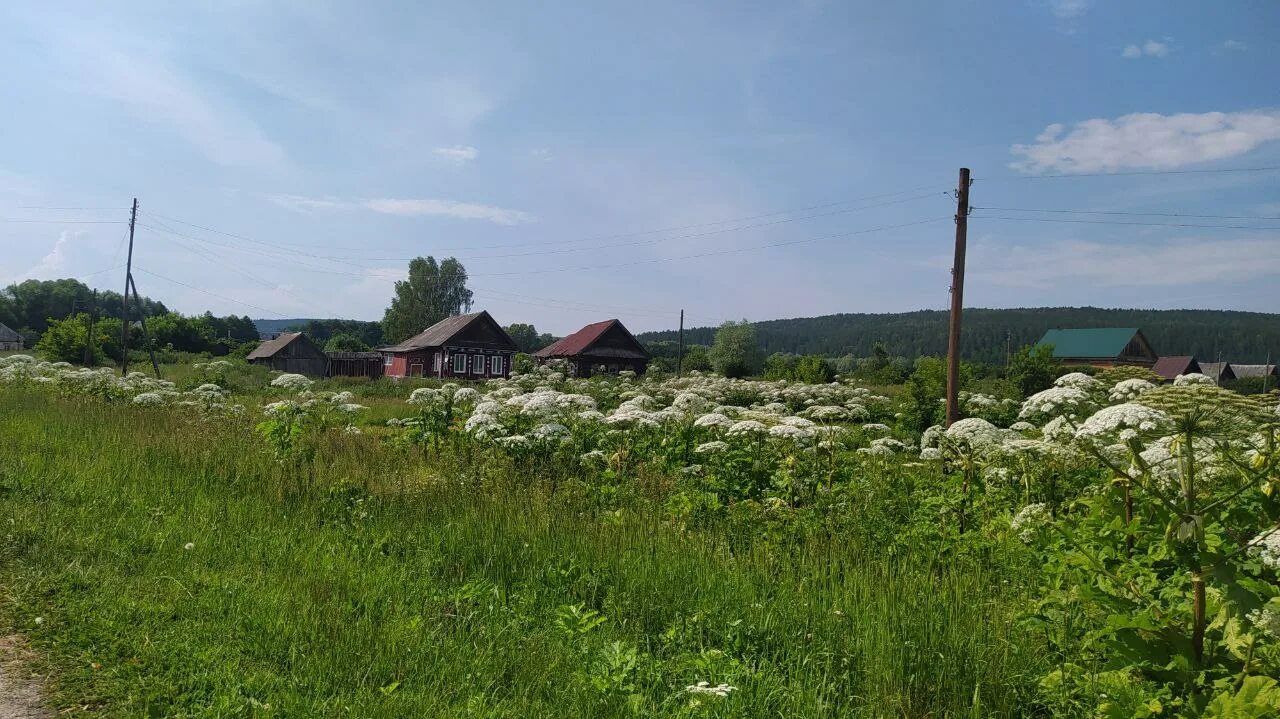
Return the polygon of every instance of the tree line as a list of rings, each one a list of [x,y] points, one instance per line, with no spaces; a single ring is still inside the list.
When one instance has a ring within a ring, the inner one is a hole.
[[[1002,365],[1019,347],[1037,342],[1050,328],[1139,327],[1159,355],[1193,355],[1204,361],[1215,361],[1220,355],[1224,361],[1258,363],[1280,356],[1280,316],[1264,313],[1211,310],[1133,310],[1086,307],[1063,307],[1059,308],[965,309],[961,354],[964,359]],[[761,349],[766,355],[776,352],[833,357],[870,357],[877,343],[893,355],[909,358],[945,355],[947,347],[948,316],[946,311],[923,310],[914,312],[883,314],[839,314],[816,317],[761,321],[754,324]],[[702,327],[685,330],[685,344],[711,345],[718,328]],[[679,335],[674,331],[640,333],[637,338],[646,343],[674,342]]]

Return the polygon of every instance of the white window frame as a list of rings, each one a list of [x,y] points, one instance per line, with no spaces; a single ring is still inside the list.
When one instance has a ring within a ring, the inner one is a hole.
[[[441,368],[442,356],[442,352],[433,352],[432,372],[438,374]]]
[[[485,355],[481,354],[472,355],[471,365],[471,373],[477,375],[481,375],[485,373],[486,365]]]
[[[455,374],[467,374],[467,356],[460,352],[454,352],[452,357],[450,357],[449,367],[453,372]],[[462,360],[462,366],[458,367],[458,360]]]
[[[384,368],[388,368],[392,366],[394,361],[394,356],[389,354],[384,357]]]
[[[505,366],[505,357],[501,355],[495,355],[490,358],[490,374],[496,376],[500,376],[504,374]]]

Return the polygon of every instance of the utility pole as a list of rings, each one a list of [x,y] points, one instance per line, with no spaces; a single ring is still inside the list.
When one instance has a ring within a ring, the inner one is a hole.
[[[83,362],[86,367],[93,367],[94,360],[93,347],[94,339],[94,327],[96,311],[97,291],[95,288],[92,292],[92,302],[88,318],[88,329]]]
[[[960,168],[958,186],[956,191],[957,203],[955,241],[955,252],[952,270],[951,301],[947,365],[946,410],[945,426],[949,426],[959,418],[958,394],[959,374],[959,356],[961,333],[961,321],[967,233],[967,217],[969,213],[969,189],[971,182],[969,168]]]
[[[125,284],[123,295],[122,328],[122,355],[121,370],[122,376],[126,376],[128,372],[129,300],[129,292],[132,281],[131,272],[131,266],[136,218],[138,202],[136,197],[133,199],[129,227],[129,237]]]
[[[678,340],[677,376],[679,379],[682,375],[682,366],[684,350],[684,310],[681,309],[680,314]]]
[[[139,312],[141,326],[143,333],[143,337],[146,344],[156,378],[160,379],[161,375],[151,339],[146,325],[144,307],[136,288],[136,284],[131,276],[128,279],[128,286],[132,289],[134,300]]]

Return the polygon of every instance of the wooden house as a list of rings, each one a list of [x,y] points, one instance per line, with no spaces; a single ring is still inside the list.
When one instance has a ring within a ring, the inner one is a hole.
[[[1275,364],[1244,364],[1232,363],[1231,366],[1235,378],[1258,377],[1262,377],[1277,378],[1277,368]]]
[[[21,334],[0,322],[0,351],[24,350],[24,339]]]
[[[384,363],[383,374],[389,377],[431,377],[463,379],[509,378],[511,358],[518,350],[518,346],[486,310],[476,313],[451,317],[436,323],[419,334],[395,345],[379,348]]]
[[[1237,379],[1231,364],[1226,362],[1204,362],[1200,363],[1201,373],[1213,379],[1215,382],[1220,383]]]
[[[328,361],[325,377],[367,377],[371,379],[375,379],[382,376],[384,365],[383,357],[381,353],[374,351],[336,351],[326,353]]]
[[[283,332],[273,339],[264,341],[245,358],[251,363],[266,366],[272,369],[315,377],[323,377],[327,371],[328,363],[328,356],[308,338],[304,334],[297,332]]]
[[[1167,356],[1158,359],[1151,369],[1165,381],[1171,381],[1181,375],[1203,372],[1201,366],[1193,356]]]
[[[1159,357],[1138,328],[1078,328],[1074,329],[1052,329],[1047,331],[1036,346],[1053,345],[1053,357],[1068,365],[1085,365],[1097,367],[1107,367],[1127,365],[1152,368]]]
[[[570,376],[585,377],[595,373],[606,373],[615,374],[626,369],[642,375],[652,355],[625,327],[618,319],[612,319],[587,325],[579,330],[534,353],[534,357],[542,363],[559,358],[568,362]]]

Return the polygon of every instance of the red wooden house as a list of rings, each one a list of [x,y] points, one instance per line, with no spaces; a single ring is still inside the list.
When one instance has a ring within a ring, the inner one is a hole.
[[[616,318],[587,325],[581,329],[534,353],[536,360],[544,363],[553,359],[562,359],[568,362],[570,376],[586,377],[596,372],[616,373],[623,370],[630,370],[642,375],[652,356],[638,340]]]
[[[518,350],[517,345],[487,311],[451,317],[434,324],[421,333],[395,345],[379,348],[384,364],[384,375],[390,377],[431,377],[465,379],[507,378],[510,373],[510,357]]]

